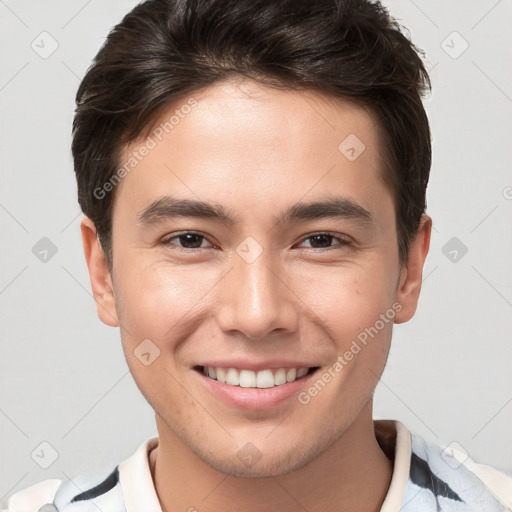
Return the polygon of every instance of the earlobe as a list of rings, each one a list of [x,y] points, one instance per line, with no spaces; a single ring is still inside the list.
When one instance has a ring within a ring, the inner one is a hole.
[[[423,269],[426,258],[429,250],[432,224],[432,219],[427,215],[423,213],[416,236],[411,242],[409,250],[409,255],[406,264],[402,267],[397,294],[397,302],[401,303],[402,309],[395,316],[394,322],[398,324],[408,321],[414,316],[417,306],[421,289]]]
[[[88,268],[93,295],[96,305],[98,316],[103,323],[112,327],[118,327],[119,323],[114,296],[112,279],[97,234],[94,224],[88,217],[84,216],[81,221],[80,226],[85,257]]]

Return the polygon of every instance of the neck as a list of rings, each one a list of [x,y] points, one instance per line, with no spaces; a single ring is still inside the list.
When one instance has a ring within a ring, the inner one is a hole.
[[[291,473],[277,477],[251,478],[234,477],[217,471],[207,465],[187,448],[167,427],[157,421],[159,428],[159,444],[150,454],[149,461],[155,487],[163,512],[174,510],[209,512],[221,510],[243,510],[247,512],[260,512],[277,509],[283,512],[294,512],[301,509],[311,512],[334,510],[338,512],[378,512],[387,493],[392,475],[392,463],[381,449],[375,437],[370,403],[343,434],[326,450],[304,467]]]

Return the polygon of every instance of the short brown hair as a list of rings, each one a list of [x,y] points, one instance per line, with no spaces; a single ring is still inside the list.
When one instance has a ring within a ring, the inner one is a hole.
[[[422,95],[431,88],[429,77],[420,57],[422,53],[404,34],[400,26],[379,2],[368,0],[148,0],[139,4],[112,29],[80,84],[76,97],[72,148],[80,208],[95,224],[107,263],[112,271],[112,217],[115,189],[101,197],[97,194],[117,171],[123,150],[145,132],[164,107],[193,92],[235,75],[250,78],[267,85],[299,90],[312,89],[352,101],[370,108],[379,121],[384,165],[382,177],[392,193],[395,206],[399,257],[401,265],[407,260],[410,242],[416,233],[426,205],[426,191],[431,163],[431,145],[429,124],[422,102]]]

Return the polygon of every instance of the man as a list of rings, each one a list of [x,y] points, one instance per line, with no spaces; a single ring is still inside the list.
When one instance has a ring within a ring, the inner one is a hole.
[[[78,90],[72,146],[80,205],[85,215],[81,224],[84,249],[99,317],[107,325],[120,328],[125,357],[137,385],[155,411],[158,436],[142,443],[136,453],[106,474],[80,475],[71,482],[51,478],[12,496],[8,511],[34,510],[173,511],[414,511],[512,510],[511,478],[454,450],[448,455],[396,421],[372,420],[372,397],[388,357],[393,324],[406,322],[415,314],[432,225],[424,204],[431,160],[430,131],[420,95],[431,85],[418,52],[381,5],[370,1],[326,0],[149,0],[135,7],[109,35]]]

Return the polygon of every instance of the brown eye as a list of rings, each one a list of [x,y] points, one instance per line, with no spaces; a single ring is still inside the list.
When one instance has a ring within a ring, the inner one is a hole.
[[[307,240],[311,240],[310,247],[313,248],[324,249],[334,247],[330,244],[334,241],[333,240],[338,242],[339,245],[343,246],[350,245],[350,241],[335,235],[331,233],[316,233],[318,234],[311,235],[303,239],[303,242]]]
[[[194,249],[203,248],[202,243],[206,238],[198,233],[192,232],[185,232],[180,234],[174,235],[165,239],[160,243],[163,245],[176,245],[183,249]],[[179,244],[175,244],[172,240],[178,240]]]

